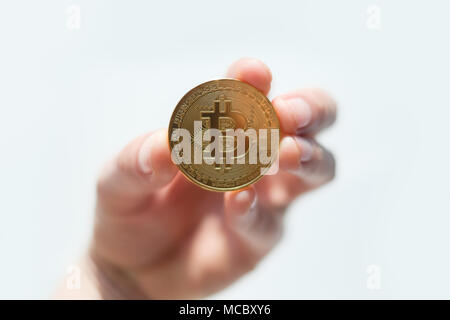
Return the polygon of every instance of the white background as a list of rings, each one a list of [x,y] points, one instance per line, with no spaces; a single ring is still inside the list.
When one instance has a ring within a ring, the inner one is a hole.
[[[1,1],[0,8],[0,255],[0,298],[47,298],[69,266],[83,251],[89,240],[93,215],[95,178],[102,163],[134,136],[155,128],[166,127],[172,111],[181,96],[197,84],[222,75],[228,64],[242,56],[259,57],[272,68],[274,80],[271,96],[308,84],[320,85],[331,91],[339,102],[339,114],[336,126],[321,136],[320,140],[334,152],[337,160],[337,178],[330,185],[298,200],[291,208],[286,218],[285,236],[280,244],[253,272],[214,298],[450,298],[450,264],[449,143],[449,56],[450,4],[443,1],[261,1],[179,1],[15,1]],[[367,267],[376,264],[381,270],[381,289],[372,291],[367,286]],[[71,5],[79,6],[81,13],[80,30],[67,28],[67,8]],[[381,29],[368,28],[368,8],[374,4],[380,9]]]

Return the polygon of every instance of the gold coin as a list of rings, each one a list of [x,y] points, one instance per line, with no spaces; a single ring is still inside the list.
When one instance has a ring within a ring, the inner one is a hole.
[[[272,105],[265,95],[252,86],[239,80],[227,79],[220,79],[203,83],[186,93],[178,103],[172,115],[168,129],[169,143],[172,154],[172,160],[176,163],[180,170],[188,179],[201,187],[215,191],[226,191],[239,189],[254,183],[265,174],[274,161],[278,152],[279,136],[279,121]],[[227,136],[231,132],[239,133],[243,139],[231,135]],[[270,157],[270,161],[261,156],[261,152]]]

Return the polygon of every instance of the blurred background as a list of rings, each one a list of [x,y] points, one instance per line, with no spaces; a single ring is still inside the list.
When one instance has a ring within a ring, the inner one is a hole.
[[[449,201],[450,153],[447,138],[450,133],[449,77],[450,69],[449,21],[450,3],[443,1],[384,1],[378,0],[330,1],[157,1],[46,1],[1,1],[0,8],[0,164],[0,298],[47,298],[88,244],[92,226],[96,177],[102,164],[132,138],[146,131],[167,126],[172,111],[183,94],[199,83],[222,76],[230,63],[243,56],[257,57],[267,63],[272,70],[274,81],[270,97],[304,85],[319,85],[331,92],[340,104],[337,124],[320,136],[320,141],[335,153],[337,161],[337,177],[331,184],[298,200],[287,213],[283,240],[253,272],[212,298],[284,299],[341,298],[377,299],[382,298],[450,298],[450,205]]]

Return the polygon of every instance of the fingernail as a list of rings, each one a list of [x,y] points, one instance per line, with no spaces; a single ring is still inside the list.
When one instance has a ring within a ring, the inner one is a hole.
[[[301,162],[306,162],[310,160],[311,160],[313,153],[313,146],[311,143],[311,142],[304,138],[300,137],[295,137],[295,138],[297,142],[300,147],[301,157]]]
[[[254,212],[256,210],[257,204],[257,195],[255,194],[254,198],[250,206],[249,211],[250,212]]]
[[[234,199],[238,202],[244,202],[248,201],[251,196],[251,195],[250,191],[246,190],[243,190],[236,195],[236,199]]]
[[[287,100],[287,102],[290,106],[296,115],[297,117],[298,125],[297,130],[301,129],[305,127],[310,124],[312,117],[312,111],[310,105],[304,100],[300,98],[292,98]]]
[[[245,211],[240,213],[240,215],[244,215],[251,211],[256,204],[256,196],[254,193],[254,191],[247,190],[243,190],[236,195],[235,201],[239,203],[248,203],[253,196],[253,199],[251,205],[250,203],[249,209],[248,209]]]
[[[151,136],[146,139],[146,140],[142,145],[140,148],[138,156],[138,161],[141,172],[145,174],[151,174],[152,170],[149,163],[151,150]]]
[[[236,224],[240,226],[240,228],[244,229],[244,230],[252,226],[253,225],[256,218],[257,212],[257,198],[256,193],[254,197],[254,198],[249,208],[245,211],[239,214],[235,217]],[[242,191],[247,193],[249,191]],[[251,196],[250,193],[249,196]]]

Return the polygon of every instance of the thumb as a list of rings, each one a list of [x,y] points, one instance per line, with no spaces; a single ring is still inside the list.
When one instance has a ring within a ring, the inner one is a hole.
[[[106,165],[100,177],[98,184],[98,193],[116,196],[138,196],[146,195],[168,184],[174,177],[178,171],[174,163],[172,162],[171,157],[166,130],[160,128],[160,130],[145,134],[133,140],[114,158]]]

